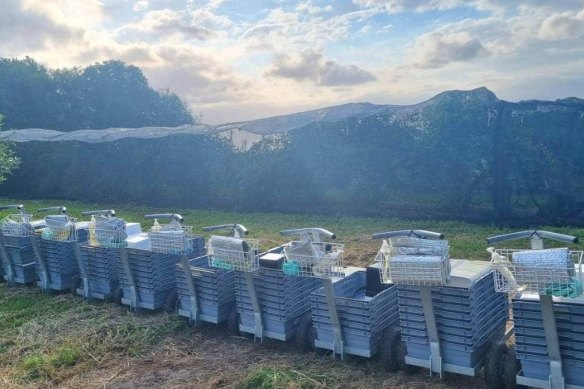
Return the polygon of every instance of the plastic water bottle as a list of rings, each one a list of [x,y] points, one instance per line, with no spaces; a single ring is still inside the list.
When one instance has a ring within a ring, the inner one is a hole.
[[[94,216],[95,215],[92,215],[90,220],[89,227],[89,241],[91,246],[99,246],[98,242],[96,238],[96,220]]]

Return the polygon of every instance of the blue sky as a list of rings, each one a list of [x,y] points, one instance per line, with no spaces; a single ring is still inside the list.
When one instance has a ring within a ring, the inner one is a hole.
[[[205,122],[214,123],[243,120],[351,102],[367,101],[384,104],[407,104],[419,102],[445,90],[487,87],[506,100],[553,99],[571,96],[584,97],[584,0],[344,0],[340,1],[232,0],[3,0],[3,10],[0,14],[0,57],[31,56],[50,68],[82,66],[110,59],[119,59],[141,67],[153,87],[170,89],[182,97]]]

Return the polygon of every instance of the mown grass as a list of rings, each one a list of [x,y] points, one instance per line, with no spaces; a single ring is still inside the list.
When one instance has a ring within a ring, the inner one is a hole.
[[[202,210],[157,208],[123,204],[93,204],[58,200],[22,201],[28,211],[38,218],[44,216],[35,212],[38,208],[59,205],[64,205],[68,207],[69,214],[82,220],[81,212],[85,210],[114,208],[119,216],[127,221],[140,222],[144,231],[152,225],[152,221],[142,218],[147,213],[180,213],[185,219],[185,224],[193,226],[193,232],[207,237],[210,235],[202,231],[203,226],[236,222],[246,225],[250,232],[250,237],[260,239],[260,245],[263,250],[286,242],[286,238],[282,237],[279,233],[282,229],[305,227],[323,227],[336,233],[338,242],[346,244],[345,258],[348,264],[363,266],[371,263],[381,243],[371,239],[373,233],[385,231],[414,228],[441,232],[445,234],[451,246],[451,257],[479,260],[489,260],[489,255],[486,251],[487,245],[485,239],[490,236],[513,231],[507,228],[499,228],[493,225],[479,225],[453,221],[424,220],[412,221],[394,218],[380,218],[348,217],[340,215],[327,216],[319,215],[264,213],[242,213]],[[584,229],[567,227],[531,226],[532,228],[543,229],[573,235],[584,238]],[[0,203],[18,203],[18,200],[8,199],[0,199]],[[513,246],[528,246],[528,242],[515,242]],[[1,218],[10,212],[0,212]]]
[[[324,388],[329,387],[334,384],[338,384],[335,375],[329,374],[321,374],[302,373],[298,371],[290,369],[276,367],[260,368],[252,372],[238,385],[238,389],[301,389]]]
[[[10,387],[59,385],[78,375],[101,366],[108,360],[141,356],[153,349],[170,336],[180,336],[188,333],[185,329],[185,322],[175,315],[130,313],[122,307],[107,303],[88,303],[73,295],[46,295],[31,287],[8,288],[0,283],[0,387]],[[451,257],[488,260],[486,237],[511,231],[491,226],[430,220],[413,222],[408,220],[335,216],[221,212],[217,211],[151,208],[132,205],[89,204],[66,201],[24,201],[27,210],[34,214],[39,207],[67,205],[70,215],[83,219],[80,212],[91,209],[115,208],[119,216],[128,221],[138,221],[146,231],[153,223],[143,218],[146,213],[179,212],[196,233],[204,234],[201,228],[208,225],[238,222],[247,226],[251,237],[260,238],[263,250],[287,241],[279,233],[281,229],[314,226],[326,228],[336,233],[339,241],[346,244],[345,264],[365,266],[372,262],[381,242],[371,240],[372,233],[391,230],[416,228],[443,232],[451,244]],[[336,371],[320,371],[308,368],[297,369],[293,366],[270,366],[253,369],[237,386],[241,388],[314,388],[342,386],[348,372],[341,368]],[[584,237],[583,229],[532,226],[538,228]],[[16,203],[10,199],[0,199],[0,203]],[[528,246],[528,242],[518,242],[514,245]],[[0,217],[9,214],[3,211]],[[34,218],[43,217],[37,213]]]

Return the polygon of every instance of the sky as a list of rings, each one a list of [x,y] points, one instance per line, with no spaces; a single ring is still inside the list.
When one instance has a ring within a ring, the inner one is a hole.
[[[0,57],[21,58],[29,56],[51,69],[89,65],[116,58],[140,67],[153,88],[171,90],[186,101],[204,123],[218,123],[245,120],[318,108],[351,102],[370,102],[380,104],[411,104],[423,101],[445,90],[487,87],[505,100],[552,99],[574,96],[584,98],[584,0],[347,0],[331,1],[309,0],[291,1],[283,0],[0,0]]]

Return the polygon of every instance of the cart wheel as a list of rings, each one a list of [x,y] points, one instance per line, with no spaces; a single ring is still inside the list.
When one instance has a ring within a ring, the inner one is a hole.
[[[230,308],[227,318],[226,324],[226,328],[227,332],[231,335],[236,335],[236,336],[240,335],[239,327],[240,321],[239,313],[237,311],[235,304],[233,304]]]
[[[526,388],[525,386],[517,384],[516,379],[517,374],[521,371],[522,367],[519,359],[517,358],[516,353],[514,346],[510,346],[504,358],[503,373],[504,389],[522,388]]]
[[[508,347],[504,341],[498,341],[492,343],[486,355],[484,369],[484,377],[488,387],[496,389],[502,389],[506,388],[504,376],[504,370],[506,358],[508,351]]]
[[[123,289],[122,288],[118,288],[114,291],[113,296],[113,302],[118,305],[122,305],[123,291]]]
[[[310,344],[314,345],[313,346],[313,350],[316,354],[320,356],[324,356],[327,352],[328,350],[322,348],[316,347],[315,343],[318,338],[318,333],[316,328],[314,325],[310,327],[309,333],[308,335]]]
[[[176,312],[178,299],[176,290],[173,290],[169,291],[165,299],[163,306],[163,310],[168,313],[172,313]]]
[[[313,327],[312,315],[310,311],[303,314],[300,318],[297,327],[295,339],[295,344],[298,349],[303,352],[309,352],[314,351],[315,348],[314,343],[310,336],[310,332]]]
[[[397,361],[400,369],[404,371],[405,373],[410,374],[414,374],[420,371],[421,367],[413,365],[410,365],[405,362],[405,358],[407,354],[407,349],[405,344],[402,340],[401,342],[400,340],[399,347],[397,347]]]
[[[70,292],[75,295],[77,295],[77,290],[81,285],[82,281],[81,278],[77,276],[73,276],[72,279],[71,283]]]
[[[399,328],[394,326],[383,331],[379,346],[378,359],[385,371],[394,372],[400,369],[400,365],[398,360],[399,354],[399,349],[401,346],[401,332]]]

